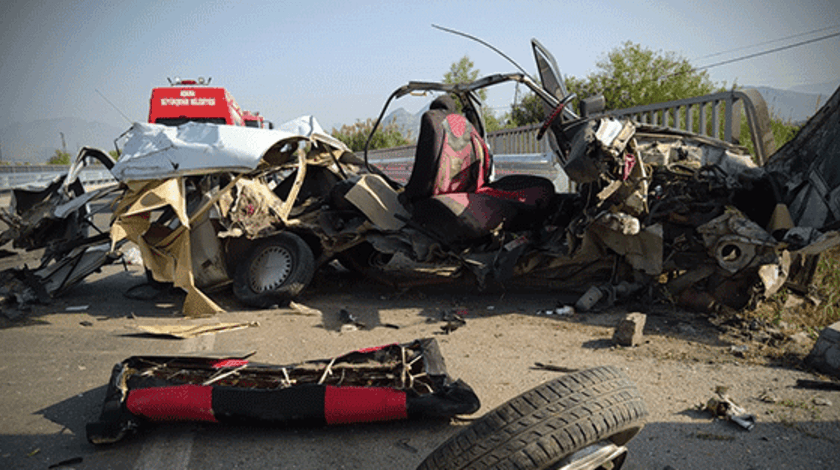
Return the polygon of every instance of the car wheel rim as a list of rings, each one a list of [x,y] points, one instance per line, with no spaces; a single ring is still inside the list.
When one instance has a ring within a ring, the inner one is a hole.
[[[293,262],[291,253],[286,248],[275,246],[270,246],[262,251],[252,264],[250,269],[251,287],[254,292],[265,292],[274,290],[281,286],[291,273]]]

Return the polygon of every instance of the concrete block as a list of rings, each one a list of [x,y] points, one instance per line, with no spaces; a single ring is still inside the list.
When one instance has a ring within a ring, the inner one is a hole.
[[[840,321],[828,326],[822,331],[810,353],[805,359],[806,363],[826,374],[840,378]]]
[[[626,315],[624,319],[617,326],[612,340],[617,344],[624,346],[636,346],[643,343],[644,337],[643,332],[646,321],[646,314],[635,312]]]

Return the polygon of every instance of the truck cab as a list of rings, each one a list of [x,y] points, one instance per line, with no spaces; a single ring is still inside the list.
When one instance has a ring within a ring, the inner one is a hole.
[[[176,126],[189,122],[196,122],[245,126],[242,110],[233,97],[225,88],[209,86],[210,80],[200,77],[196,80],[175,78],[169,81],[171,86],[154,88],[151,95],[148,122]]]
[[[264,129],[273,129],[274,127],[272,122],[267,120],[257,112],[243,111],[243,117],[246,127],[250,127]]]

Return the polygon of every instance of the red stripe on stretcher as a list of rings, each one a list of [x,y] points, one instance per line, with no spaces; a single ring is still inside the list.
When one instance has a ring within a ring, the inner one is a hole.
[[[324,416],[327,424],[335,424],[407,419],[406,398],[405,393],[389,388],[360,387],[339,387],[327,386],[324,401]]]
[[[222,359],[211,364],[211,367],[215,369],[224,368],[229,368],[240,367],[248,364],[250,362],[246,359]]]
[[[127,401],[127,408],[132,414],[145,417],[151,420],[160,421],[174,421],[179,420],[216,422],[212,407],[212,386],[182,385],[181,386],[161,387],[130,390]]]
[[[360,353],[367,353],[382,350],[397,345],[397,343],[391,343],[389,344],[365,348],[360,349],[353,352]]]

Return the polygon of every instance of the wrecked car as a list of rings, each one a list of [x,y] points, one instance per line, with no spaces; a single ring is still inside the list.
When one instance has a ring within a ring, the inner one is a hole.
[[[468,84],[412,82],[396,90],[388,99],[376,125],[394,99],[419,92],[442,93],[423,118],[411,177],[405,186],[393,181],[373,164],[321,130],[312,118],[300,119],[276,131],[188,123],[176,128],[137,123],[123,136],[122,157],[110,170],[121,184],[110,234],[112,251],[127,239],[138,245],[150,277],[186,290],[186,314],[208,314],[222,310],[206,294],[230,284],[237,299],[250,306],[269,307],[302,294],[318,268],[337,258],[344,266],[372,276],[387,277],[388,262],[398,254],[414,262],[454,267],[458,277],[473,278],[478,287],[524,280],[553,289],[586,293],[586,308],[643,292],[701,308],[723,305],[739,309],[754,304],[788,284],[807,285],[817,253],[837,244],[834,178],[814,182],[813,171],[787,163],[790,144],[775,154],[765,166],[757,166],[743,147],[694,133],[617,118],[598,110],[575,113],[553,56],[533,40],[540,81],[519,73],[492,75]],[[547,113],[538,136],[549,139],[554,156],[575,185],[575,192],[557,194],[551,181],[534,175],[511,175],[494,179],[492,150],[485,143],[478,91],[507,81],[527,85],[543,102]],[[798,149],[835,145],[837,93],[800,134]],[[824,175],[834,174],[836,149],[819,153]],[[447,96],[460,102],[460,113],[453,112]],[[821,213],[806,208],[823,199]]]
[[[13,247],[37,254],[40,258],[38,266],[31,269],[27,266],[5,270],[0,275],[0,297],[17,307],[25,307],[34,302],[48,302],[105,265],[118,261],[122,255],[119,250],[124,243],[111,244],[109,233],[97,227],[94,217],[108,209],[106,203],[121,191],[116,183],[104,185],[96,190],[86,190],[79,177],[79,173],[90,162],[99,162],[109,171],[116,162],[109,155],[98,149],[83,147],[66,172],[43,185],[31,185],[11,190],[10,207],[0,209],[0,218],[8,227],[0,236],[0,247],[11,242]]]

